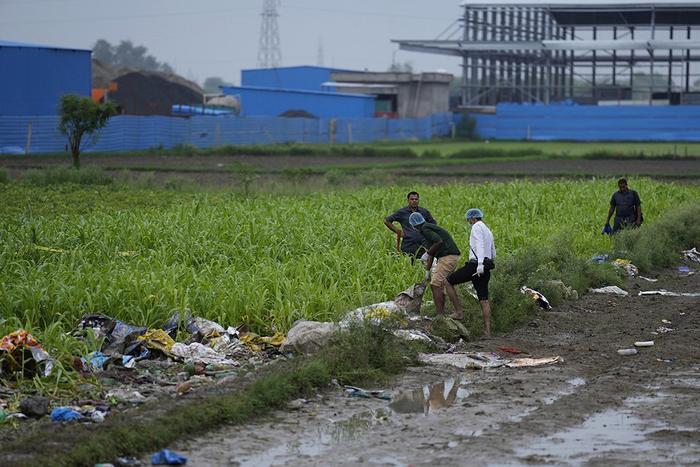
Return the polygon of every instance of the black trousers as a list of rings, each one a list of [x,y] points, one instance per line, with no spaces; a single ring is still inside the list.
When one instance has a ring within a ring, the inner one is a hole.
[[[490,280],[490,271],[486,270],[479,276],[475,276],[476,270],[478,265],[476,261],[469,261],[461,268],[455,271],[449,276],[447,277],[447,281],[452,285],[460,284],[471,281],[473,284],[479,300],[488,300],[488,284]]]

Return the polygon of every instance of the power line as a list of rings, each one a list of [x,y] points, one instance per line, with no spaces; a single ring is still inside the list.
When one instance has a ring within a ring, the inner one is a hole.
[[[350,15],[382,17],[395,18],[412,19],[434,21],[439,21],[443,22],[448,21],[453,21],[455,17],[430,17],[410,15],[390,13],[378,13],[375,11],[369,11],[351,10],[327,8],[306,7],[285,5],[284,9],[290,9],[304,11],[311,11],[329,13],[336,13],[346,15]]]
[[[21,24],[66,23],[86,22],[107,21],[117,21],[137,19],[169,17],[203,15],[219,15],[223,13],[228,13],[244,11],[258,10],[255,8],[237,8],[233,9],[226,9],[202,11],[175,12],[171,13],[160,13],[133,15],[101,17],[87,17],[75,18],[53,19],[41,19],[0,21],[0,24]]]

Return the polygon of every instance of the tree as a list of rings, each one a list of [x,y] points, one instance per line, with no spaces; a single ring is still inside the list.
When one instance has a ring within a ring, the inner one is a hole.
[[[93,56],[101,62],[114,67],[124,67],[148,71],[158,71],[168,73],[173,73],[172,67],[168,64],[164,62],[160,62],[152,55],[147,55],[148,49],[144,46],[135,46],[130,40],[123,40],[117,45],[113,45],[103,39],[99,39],[93,47]]]
[[[219,86],[231,86],[234,84],[226,82],[220,77],[209,77],[205,79],[203,86],[204,93],[221,93]]]
[[[59,110],[60,116],[59,127],[59,131],[63,134],[67,136],[73,160],[73,166],[77,169],[81,168],[79,158],[81,143],[84,136],[88,136],[106,125],[110,117],[116,113],[116,109],[112,103],[101,104],[93,102],[91,98],[72,94],[61,96]]]
[[[400,73],[413,73],[413,67],[412,62],[406,61],[402,63],[396,62],[392,63],[388,69],[389,72]]]

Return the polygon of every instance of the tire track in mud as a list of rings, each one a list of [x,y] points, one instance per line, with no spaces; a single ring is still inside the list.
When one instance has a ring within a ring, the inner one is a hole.
[[[467,371],[447,366],[413,367],[390,387],[395,401],[401,399],[403,409],[393,402],[347,397],[341,388],[294,405],[294,409],[247,426],[223,428],[206,436],[177,443],[171,447],[191,457],[188,465],[593,465],[662,463],[689,464],[700,462],[700,386],[698,332],[700,328],[700,298],[638,297],[635,292],[651,286],[634,278],[626,286],[633,296],[622,298],[589,294],[552,312],[538,313],[530,324],[506,336],[468,343],[468,351],[493,351],[503,345],[518,347],[537,357],[561,355],[564,363],[532,368]],[[699,277],[678,278],[673,271],[666,271],[652,287],[679,291],[700,291]],[[633,356],[619,356],[615,350],[652,337],[657,344]],[[652,336],[663,318],[671,322],[674,332]]]

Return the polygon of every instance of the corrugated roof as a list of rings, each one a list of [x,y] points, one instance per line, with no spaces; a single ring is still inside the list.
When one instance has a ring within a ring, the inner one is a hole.
[[[272,92],[298,94],[319,95],[339,97],[369,98],[374,100],[374,96],[365,94],[322,91],[317,91],[293,89],[252,86],[221,86],[222,90],[226,89],[235,90],[237,89],[246,90]]]
[[[242,69],[241,72],[253,71],[276,70],[282,70],[305,69],[313,69],[331,71],[329,72],[340,71],[347,72],[352,70],[338,68],[313,65],[298,65],[296,66],[284,66],[269,68],[254,68]]]
[[[83,52],[91,52],[91,49],[81,49],[64,47],[49,45],[45,45],[19,42],[3,40],[0,40],[0,47],[32,48],[50,49],[61,50],[65,50]]]

